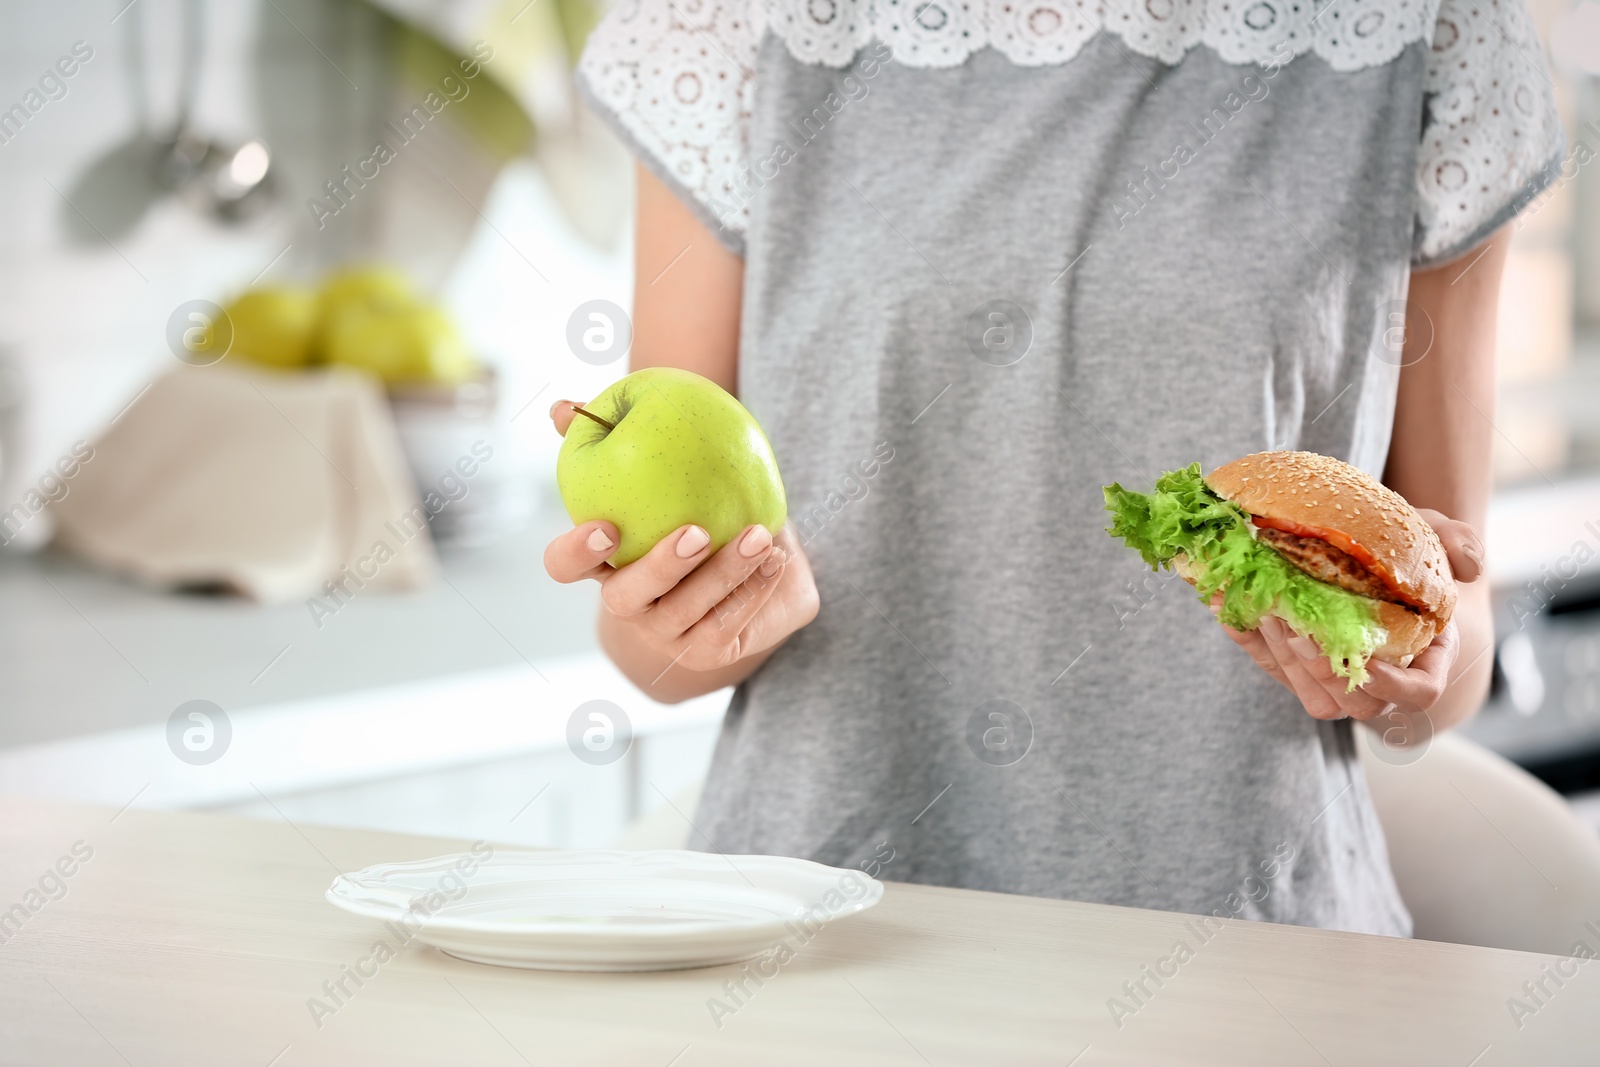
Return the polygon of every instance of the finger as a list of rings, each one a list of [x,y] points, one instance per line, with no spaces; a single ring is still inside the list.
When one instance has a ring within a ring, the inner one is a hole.
[[[602,603],[611,613],[623,617],[640,615],[653,607],[657,599],[665,595],[709,556],[710,535],[699,525],[687,525],[664,537],[643,557],[619,569],[602,585]]]
[[[1263,622],[1267,647],[1276,659],[1288,685],[1300,700],[1307,713],[1318,719],[1337,719],[1343,717],[1344,712],[1336,698],[1308,671],[1305,660],[1288,645],[1293,633],[1287,625],[1275,617],[1268,616]]]
[[[557,582],[568,584],[588,578],[604,579],[613,573],[605,561],[615,550],[620,535],[615,525],[603,520],[595,520],[580,525],[554,539],[547,545],[544,555],[544,562],[547,572]]]
[[[683,637],[691,650],[681,661],[691,670],[711,670],[731,664],[749,653],[748,628],[779,588],[787,560],[782,549],[774,549],[764,565],[708,612]]]
[[[1433,670],[1437,664],[1446,675],[1454,666],[1460,651],[1460,632],[1453,618],[1425,649],[1415,657],[1409,667],[1413,669]]]
[[[558,400],[552,406],[549,413],[558,433],[564,436],[573,420],[576,416],[573,411],[578,402],[566,400]]]
[[[1435,639],[1433,643],[1414,659],[1410,667],[1402,668],[1377,660],[1368,664],[1371,680],[1361,688],[1373,697],[1394,704],[1407,711],[1426,711],[1439,700],[1448,684],[1450,670],[1454,664],[1459,644],[1458,634],[1453,620]]]
[[[1454,519],[1431,509],[1419,509],[1419,513],[1434,529],[1446,551],[1455,579],[1465,583],[1474,581],[1483,574],[1484,547],[1480,536],[1471,524]]]
[[[765,564],[772,553],[782,551],[774,548],[773,536],[763,526],[755,525],[748,528],[669,592],[661,596],[649,620],[652,631],[665,639],[675,639],[693,627],[718,606]]]
[[[1275,657],[1267,646],[1260,628],[1249,631],[1241,631],[1222,623],[1221,628],[1232,641],[1244,650],[1259,667],[1287,687],[1291,688]],[[1214,615],[1220,612],[1221,601],[1220,594],[1212,598],[1212,609]]]
[[[1314,718],[1325,720],[1335,720],[1345,717],[1346,712],[1339,700],[1309,673],[1293,652],[1285,649],[1280,660],[1289,684],[1307,712]]]
[[[1350,690],[1349,678],[1337,673],[1328,657],[1312,638],[1294,634],[1285,641],[1288,650],[1298,656],[1308,676],[1315,680],[1340,707],[1345,716],[1365,720],[1379,713],[1387,706],[1385,702],[1365,693],[1361,689]]]
[[[771,597],[763,608],[753,616],[740,635],[740,655],[749,656],[769,650],[815,619],[820,611],[820,598],[808,560],[790,528],[786,526],[776,537],[777,548],[785,553],[786,559]]]
[[[1222,628],[1229,638],[1242,648],[1260,668],[1287,683],[1279,663],[1259,631],[1239,631],[1223,624]]]

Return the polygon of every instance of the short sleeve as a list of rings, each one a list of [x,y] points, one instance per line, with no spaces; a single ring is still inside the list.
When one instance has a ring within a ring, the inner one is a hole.
[[[742,256],[751,194],[747,161],[754,68],[763,26],[759,0],[618,0],[590,36],[576,73],[579,91],[591,107],[605,119],[646,167],[673,190],[725,246]]]
[[[1425,75],[1423,128],[1417,168],[1418,208],[1412,255],[1413,266],[1424,268],[1443,264],[1471,249],[1520,211],[1556,177],[1564,141],[1551,80],[1525,0],[1442,0]]]

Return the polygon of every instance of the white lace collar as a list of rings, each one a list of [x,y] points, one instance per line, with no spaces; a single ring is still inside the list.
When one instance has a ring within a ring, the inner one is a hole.
[[[641,159],[680,192],[718,238],[740,255],[750,215],[752,155],[749,139],[757,55],[768,30],[800,61],[843,68],[876,37],[890,47],[896,65],[950,68],[989,46],[1019,65],[1066,64],[1099,31],[1121,50],[1175,65],[1198,44],[1233,64],[1283,64],[1310,52],[1342,72],[1388,63],[1414,41],[1431,40],[1422,89],[1425,106],[1416,169],[1417,217],[1414,263],[1439,263],[1470,247],[1517,211],[1550,180],[1563,138],[1539,41],[1522,0],[1069,0],[617,0],[589,40],[577,77],[588,99],[635,148]]]
[[[1176,65],[1190,49],[1202,44],[1232,64],[1282,63],[1296,55],[1317,54],[1336,70],[1348,71],[1389,63],[1410,43],[1432,37],[1439,0],[1022,0],[764,0],[765,24],[798,61],[844,68],[860,48],[876,37],[892,47],[896,62],[910,67],[937,68],[956,66],[981,49],[991,47],[1019,66],[1039,66],[1068,62],[1098,33],[1104,32],[1130,52]]]

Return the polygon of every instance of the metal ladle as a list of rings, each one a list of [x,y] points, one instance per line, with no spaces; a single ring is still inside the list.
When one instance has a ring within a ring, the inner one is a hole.
[[[228,222],[243,220],[269,204],[272,190],[271,155],[265,143],[256,138],[234,147],[207,138],[190,125],[202,63],[204,17],[203,0],[184,0],[184,52],[180,104],[172,136],[158,161],[158,178],[200,213]]]

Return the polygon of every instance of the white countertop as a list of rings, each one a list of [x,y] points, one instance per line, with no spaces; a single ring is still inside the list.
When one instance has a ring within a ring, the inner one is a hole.
[[[739,965],[647,974],[580,974],[527,971],[465,963],[410,940],[357,983],[346,979],[335,1010],[311,1011],[308,1005],[394,932],[326,904],[322,893],[340,870],[465,850],[466,842],[201,815],[113,810],[3,797],[0,801],[0,907],[17,899],[81,841],[64,897],[42,902],[0,949],[0,1050],[20,1064],[254,1064],[575,1064],[704,1067],[721,1064],[1021,1065],[1440,1065],[1444,1067],[1593,1064],[1600,1037],[1600,967],[1536,954],[1210,918],[1108,906],[889,882],[881,905],[797,943],[757,980]],[[1519,1020],[1506,1005],[1541,979],[1554,993]],[[1556,989],[1546,968],[1569,974]]]
[[[490,548],[442,552],[444,582],[414,594],[362,593],[319,628],[305,604],[262,606],[231,597],[169,594],[146,589],[49,552],[34,556],[0,554],[0,728],[0,749],[165,722],[178,705],[201,698],[229,711],[355,693],[446,676],[519,667],[593,654],[596,599],[588,585],[563,587],[550,580],[542,568],[543,546],[567,521],[546,508],[528,530]]]

